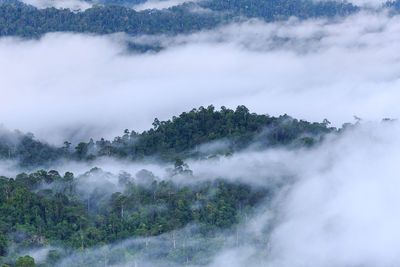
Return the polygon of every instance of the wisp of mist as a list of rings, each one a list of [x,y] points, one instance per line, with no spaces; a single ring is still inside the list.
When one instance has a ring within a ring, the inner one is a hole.
[[[154,117],[164,120],[195,107],[210,105],[232,107],[245,104],[251,111],[273,115],[288,114],[297,118],[316,122],[328,118],[336,127],[353,120],[354,115],[362,118],[361,122],[341,133],[327,136],[322,143],[310,148],[272,148],[264,150],[247,149],[232,155],[203,160],[187,160],[194,177],[176,177],[178,183],[184,184],[223,178],[257,187],[277,184],[275,196],[258,206],[254,216],[240,223],[236,234],[221,231],[217,237],[230,241],[215,253],[209,266],[280,266],[285,267],[400,266],[400,193],[400,127],[397,121],[380,122],[384,118],[398,118],[400,114],[399,102],[400,68],[400,16],[389,16],[386,12],[374,13],[362,12],[345,18],[332,21],[323,19],[300,21],[294,18],[284,22],[268,23],[254,20],[226,25],[213,30],[178,36],[144,36],[132,37],[121,34],[102,36],[66,33],[50,33],[37,40],[26,40],[10,37],[0,38],[0,90],[5,101],[0,105],[1,121],[6,128],[32,132],[40,139],[58,145],[67,140],[76,142],[118,136],[125,128],[140,131],[150,128]],[[151,171],[160,179],[168,179],[167,164],[155,161],[129,162],[103,158],[89,163],[61,162],[51,167],[62,172],[71,171],[79,175],[97,166],[112,174],[107,182],[118,183],[113,179],[121,170],[134,174],[143,169]],[[134,238],[87,250],[87,255],[102,256],[102,251],[113,247],[152,243],[159,249],[170,248],[170,233],[148,239]],[[157,43],[164,47],[162,51],[140,54],[130,53],[125,43],[129,41],[150,44]],[[158,250],[146,258],[126,260],[126,266],[155,266],[154,258]],[[20,170],[9,161],[0,163],[1,175],[14,175]],[[78,251],[60,261],[60,266],[66,266],[83,255]],[[201,146],[206,151],[226,145],[223,140]],[[190,225],[174,234],[184,236],[197,227]],[[49,250],[37,250],[37,259]],[[89,188],[98,185],[95,181],[84,185]],[[368,1],[373,5],[382,1]]]
[[[59,33],[47,34],[39,40],[24,40],[8,37],[0,39],[0,67],[3,96],[6,100],[0,108],[3,123],[5,127],[34,133],[37,137],[59,145],[66,140],[85,141],[89,138],[111,138],[121,134],[124,129],[140,131],[150,128],[154,117],[164,120],[195,107],[210,105],[233,107],[243,103],[253,112],[275,115],[288,114],[294,117],[311,121],[321,121],[326,117],[336,126],[351,120],[356,115],[367,120],[379,120],[386,117],[395,118],[400,114],[397,103],[400,65],[396,55],[399,48],[399,17],[381,13],[375,14],[361,13],[338,21],[314,20],[301,21],[293,20],[268,24],[255,20],[189,35],[148,37],[135,37],[132,41],[161,43],[166,48],[158,53],[128,54],[124,43],[132,38],[120,34],[105,36]]]

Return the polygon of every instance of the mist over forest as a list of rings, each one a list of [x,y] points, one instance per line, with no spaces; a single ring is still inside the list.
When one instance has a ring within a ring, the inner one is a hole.
[[[400,1],[369,0],[0,0],[0,89],[2,102],[0,106],[0,267],[149,266],[319,267],[400,266],[400,209],[400,168],[398,162],[400,155],[400,91]]]

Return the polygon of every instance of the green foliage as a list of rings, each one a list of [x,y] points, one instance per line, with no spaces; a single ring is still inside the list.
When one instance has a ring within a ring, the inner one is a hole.
[[[294,16],[301,18],[306,18],[327,16],[329,17],[345,15],[358,11],[358,8],[348,3],[333,1],[286,0],[228,0],[215,0],[199,3],[200,7],[222,12],[193,12],[193,8],[198,6],[192,2],[164,10],[146,10],[138,12],[129,8],[113,5],[103,7],[97,6],[81,12],[73,12],[67,9],[57,9],[53,8],[43,9],[37,9],[22,5],[0,5],[0,35],[16,35],[26,37],[38,37],[45,33],[58,31],[87,32],[102,34],[121,32],[137,35],[142,34],[172,34],[187,33],[210,28],[237,20],[241,17],[257,17],[269,21],[284,19]],[[134,47],[138,50],[148,51],[146,47]],[[158,47],[149,49],[157,51]]]
[[[51,265],[54,266],[58,260],[60,260],[62,257],[61,253],[58,251],[53,249],[49,251],[47,257],[46,262]]]
[[[306,121],[294,119],[286,115],[278,117],[273,117],[252,113],[244,106],[238,106],[235,111],[224,107],[217,111],[212,105],[206,108],[201,107],[182,114],[167,121],[160,121],[156,118],[153,123],[153,128],[140,134],[126,130],[123,136],[115,138],[112,142],[102,139],[96,142],[91,141],[86,144],[92,151],[96,151],[95,155],[82,155],[82,149],[78,146],[75,153],[81,155],[77,158],[84,159],[102,156],[112,156],[122,158],[138,159],[151,156],[168,161],[174,161],[178,158],[185,158],[203,155],[201,145],[220,140],[227,141],[227,146],[212,153],[223,154],[232,153],[247,147],[251,144],[256,144],[263,148],[280,145],[310,146],[316,143],[325,134],[335,132],[336,128],[329,128],[327,123],[310,123]],[[86,146],[81,142],[80,146]]]
[[[26,255],[26,256],[18,258],[16,262],[15,263],[15,267],[35,267],[36,265],[34,259],[28,255]]]
[[[324,120],[321,124],[294,119],[287,115],[276,117],[252,113],[244,106],[239,106],[234,110],[223,107],[219,110],[209,106],[185,112],[166,121],[154,120],[152,128],[141,133],[125,130],[123,135],[111,141],[103,139],[75,144],[73,149],[70,142],[65,142],[63,147],[56,148],[35,140],[33,135],[2,131],[0,138],[0,156],[7,159],[19,159],[22,166],[45,165],[62,158],[79,161],[89,161],[99,157],[114,157],[135,160],[147,157],[158,158],[169,162],[172,166],[167,172],[170,178],[177,177],[188,180],[186,184],[177,184],[168,179],[160,180],[151,171],[141,170],[133,176],[122,172],[118,177],[118,185],[108,182],[101,184],[110,175],[97,167],[76,178],[70,171],[61,176],[56,170],[41,170],[19,174],[13,178],[0,177],[0,257],[0,263],[13,264],[20,255],[9,249],[15,247],[29,248],[39,246],[54,245],[84,251],[88,248],[109,244],[100,258],[83,254],[77,266],[97,266],[111,264],[122,264],[123,260],[135,258],[138,253],[153,258],[148,242],[128,248],[123,245],[115,247],[111,244],[132,237],[141,237],[147,241],[150,236],[170,237],[173,245],[170,250],[158,252],[157,259],[167,259],[179,265],[191,263],[198,265],[207,264],[207,258],[225,242],[217,237],[219,230],[233,231],[241,220],[251,215],[259,203],[267,203],[274,193],[271,188],[250,186],[246,184],[219,179],[211,181],[204,180],[196,181],[196,177],[185,162],[186,158],[198,158],[232,154],[245,148],[262,149],[283,145],[288,148],[309,147],[318,144],[327,133],[339,133],[355,125],[349,124],[338,130],[329,126],[329,120]],[[55,266],[68,252],[55,249],[49,252],[45,263],[37,263],[41,266]],[[14,266],[34,266],[30,257],[26,256],[18,259]],[[193,225],[198,226],[198,233],[192,235],[178,232]],[[193,243],[194,247],[186,246],[176,247],[177,240],[184,244]],[[94,183],[90,185],[89,180],[94,178]],[[197,239],[204,240],[197,244]]]
[[[273,193],[267,188],[257,188],[237,182],[230,182],[223,179],[206,182],[196,182],[193,173],[185,162],[186,158],[220,155],[229,155],[250,146],[256,150],[275,146],[306,147],[316,145],[325,134],[339,132],[336,128],[330,128],[327,119],[320,124],[294,119],[286,115],[274,117],[252,113],[244,106],[239,106],[234,110],[223,107],[219,110],[209,106],[185,112],[167,121],[154,120],[153,128],[141,133],[125,130],[123,135],[111,141],[102,139],[98,141],[80,142],[72,150],[70,142],[64,142],[64,147],[56,148],[35,140],[33,135],[2,131],[0,138],[0,156],[7,159],[20,159],[21,165],[30,167],[48,164],[62,158],[79,161],[87,161],[100,157],[114,157],[135,160],[147,157],[155,157],[169,162],[173,166],[168,172],[170,177],[179,176],[192,181],[185,185],[178,185],[167,179],[161,181],[152,173],[143,169],[133,177],[126,172],[118,175],[119,185],[98,183],[109,175],[97,167],[76,178],[70,171],[61,176],[56,170],[40,170],[30,173],[20,173],[13,179],[0,177],[0,254],[8,258],[0,263],[13,263],[20,254],[6,255],[7,247],[18,245],[26,248],[54,244],[82,250],[91,247],[112,243],[132,237],[148,237],[171,233],[174,244],[176,231],[192,224],[199,225],[199,235],[208,237],[222,229],[232,229],[243,217],[251,216],[254,209],[260,202],[269,198]],[[202,263],[201,257],[189,248],[176,249],[174,245],[172,250],[162,256],[181,264],[182,257],[197,263]],[[125,257],[134,257],[124,249],[113,248],[102,261],[117,264]],[[55,265],[64,255],[57,250],[51,250],[47,256],[46,264]],[[23,266],[31,266],[31,259],[22,256],[17,262]],[[97,178],[96,187],[86,183],[92,178]],[[214,249],[209,246],[200,250],[209,253]],[[224,144],[215,148],[209,149],[219,143]],[[99,265],[98,259],[92,265]],[[94,259],[84,259],[90,262]]]
[[[100,157],[110,157],[125,158],[133,160],[151,157],[171,162],[179,158],[210,156],[214,154],[229,154],[247,147],[251,144],[256,144],[261,148],[281,145],[304,146],[311,146],[317,143],[323,135],[337,131],[336,129],[328,127],[329,123],[310,123],[306,121],[294,119],[286,115],[274,117],[252,113],[244,106],[239,106],[234,110],[223,107],[218,111],[212,106],[205,108],[193,109],[167,121],[160,121],[156,118],[153,123],[153,128],[140,134],[133,131],[125,130],[124,135],[117,137],[112,141],[101,139],[97,141],[81,142],[76,145],[74,150],[70,148],[71,143],[65,142],[63,147],[54,147],[36,140],[32,134],[23,134],[17,131],[13,133],[9,132],[0,134],[0,159],[13,159],[18,161],[22,167],[28,168],[49,166],[54,162],[62,158],[83,161],[88,161]],[[202,152],[202,145],[218,141],[226,142],[225,146],[214,151]],[[31,183],[35,183],[35,177],[31,177]],[[49,175],[48,179],[57,179]]]
[[[0,135],[0,158],[18,160],[21,166],[27,168],[50,166],[52,162],[63,158],[81,161],[87,161],[102,157],[109,157],[124,158],[134,160],[152,157],[173,163],[178,158],[183,159],[191,157],[206,157],[218,154],[231,154],[252,145],[256,145],[260,148],[283,145],[296,146],[311,146],[319,142],[323,135],[338,131],[334,128],[328,127],[329,123],[325,122],[319,123],[311,123],[306,121],[294,119],[287,115],[276,117],[252,113],[244,106],[239,106],[234,110],[223,107],[218,111],[212,106],[208,106],[182,113],[178,117],[174,116],[171,120],[160,121],[156,118],[153,123],[153,128],[140,134],[133,131],[125,130],[123,135],[111,141],[103,139],[97,141],[81,142],[76,145],[72,152],[71,143],[66,142],[64,147],[57,148],[35,140],[32,134],[24,135],[18,132]],[[203,152],[202,145],[219,141],[225,142],[226,145],[213,151]],[[183,166],[175,169],[177,171],[184,171]],[[31,177],[31,183],[35,183],[35,177]],[[50,180],[57,178],[48,176]]]
[[[340,16],[344,16],[358,11],[358,7],[348,3],[336,1],[322,1],[300,0],[270,0],[266,1],[254,0],[215,0],[213,1],[206,1],[199,3],[203,8],[207,8],[216,11],[230,12],[237,15],[253,18],[253,17],[262,18],[267,21],[272,21],[282,19],[286,19],[293,16],[301,19],[305,19],[313,17],[320,17],[324,16],[329,17]]]
[[[8,246],[8,241],[5,235],[0,231],[0,256],[4,256],[6,254]]]
[[[15,159],[19,161],[22,167],[36,166],[41,165],[43,166],[49,164],[63,155],[63,151],[59,148],[55,148],[45,143],[35,140],[33,134],[22,134],[20,131],[10,132],[4,129],[0,129],[0,159]]]
[[[70,236],[76,230],[73,225],[82,225],[86,224],[84,207],[76,201],[69,200],[64,193],[57,193],[53,194],[51,192],[43,196],[42,192],[34,193],[30,191],[35,189],[41,184],[46,183],[48,173],[44,171],[40,171],[29,175],[23,174],[18,175],[16,180],[1,179],[0,184],[0,230],[5,233],[24,232],[29,236],[30,243],[45,244],[47,239],[54,240],[64,240]],[[53,198],[47,198],[50,194]],[[68,182],[65,183],[67,188]],[[69,188],[63,189],[68,190]]]
[[[388,1],[382,6],[386,7],[391,8],[392,12],[398,13],[400,10],[400,2],[399,0],[391,1],[390,0]]]
[[[100,188],[94,189],[90,194],[77,190],[79,186],[71,174],[67,173],[62,177],[55,171],[46,172],[42,170],[34,173],[18,175],[16,179],[1,179],[0,184],[0,230],[7,234],[22,232],[27,236],[24,241],[28,246],[35,245],[42,245],[61,241],[65,246],[83,249],[100,244],[108,243],[134,236],[151,236],[158,235],[178,229],[192,223],[200,224],[204,234],[223,228],[228,228],[237,223],[244,211],[251,211],[253,207],[268,195],[268,190],[264,188],[253,188],[247,185],[219,180],[212,182],[203,182],[185,186],[179,186],[170,181],[164,181],[158,182],[149,171],[140,171],[136,177],[152,179],[145,184],[136,184],[132,177],[120,180],[125,191],[106,195]],[[55,251],[49,256],[49,260],[56,261],[58,256]],[[182,161],[177,160],[176,168],[185,165]],[[37,190],[45,185],[53,189],[40,190]],[[99,175],[100,170],[91,170]],[[55,175],[55,179],[48,178]]]

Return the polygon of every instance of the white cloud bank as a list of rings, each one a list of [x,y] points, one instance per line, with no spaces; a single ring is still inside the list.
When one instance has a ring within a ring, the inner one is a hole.
[[[85,10],[93,7],[93,5],[97,5],[102,3],[101,1],[69,0],[22,0],[20,1],[26,4],[31,5],[39,9],[52,8],[52,7],[60,9],[62,8],[69,9],[73,11],[85,11]],[[128,0],[125,5],[137,11],[140,11],[148,9],[159,9],[157,10],[166,9],[175,6],[180,5],[187,2],[196,2],[200,0],[150,0],[139,4],[128,3],[130,2]]]
[[[8,127],[34,132],[53,141],[62,141],[73,134],[80,125],[84,126],[78,137],[113,135],[125,128],[146,129],[154,117],[163,119],[200,105],[225,105],[229,107],[244,104],[254,111],[275,115],[284,113],[310,120],[330,119],[336,124],[351,120],[353,115],[369,120],[400,116],[399,99],[400,59],[397,55],[400,47],[400,18],[384,15],[359,14],[333,24],[320,20],[266,24],[255,22],[227,26],[218,30],[173,38],[156,37],[169,48],[159,54],[127,55],[120,40],[127,37],[115,35],[103,37],[68,34],[49,34],[38,41],[26,41],[10,38],[0,39],[0,78],[2,101],[0,107],[1,121]],[[398,123],[366,124],[311,150],[289,151],[269,151],[240,154],[215,162],[188,162],[195,174],[213,177],[243,178],[252,182],[263,182],[262,177],[295,175],[295,182],[277,203],[278,209],[264,213],[247,225],[248,231],[256,234],[271,223],[269,213],[273,212],[274,223],[268,247],[257,248],[248,242],[238,249],[228,249],[216,257],[212,266],[269,266],[297,267],[314,266],[400,266],[400,212],[398,208],[400,201],[399,187],[400,129]],[[141,42],[152,38],[142,37]],[[132,170],[140,169],[133,165]]]
[[[126,55],[121,39],[127,38],[121,35],[101,36],[56,33],[49,34],[38,40],[24,41],[12,38],[0,38],[0,83],[3,102],[0,106],[1,122],[8,128],[29,131],[55,142],[61,142],[74,136],[84,138],[116,135],[126,128],[140,130],[148,128],[154,117],[164,119],[199,106],[213,104],[218,107],[222,105],[233,108],[241,103],[247,105],[251,111],[276,115],[287,113],[298,118],[321,121],[326,117],[337,125],[352,119],[353,114],[367,120],[400,116],[399,97],[400,58],[396,56],[399,49],[400,20],[398,16],[390,18],[383,14],[377,15],[359,14],[333,24],[320,20],[300,22],[294,20],[284,23],[268,24],[253,22],[228,26],[217,30],[173,38],[159,37],[160,41],[168,45],[168,49],[158,54]]]
[[[64,8],[69,9],[73,11],[83,11],[87,9],[92,7],[92,3],[86,1],[76,0],[22,0],[22,2],[27,3],[25,4],[31,5],[39,9],[52,8],[52,7],[60,9],[60,8]]]
[[[155,0],[150,0],[143,3],[136,5],[135,4],[132,8],[136,10],[136,11],[140,11],[148,9],[157,9],[161,10],[162,9],[166,9],[171,7],[176,6],[189,2],[197,2],[201,0]]]
[[[250,182],[254,177],[251,170],[258,170],[260,175],[274,172],[274,167],[259,168],[257,163],[279,162],[287,172],[296,176],[295,181],[276,202],[276,208],[272,210],[262,211],[256,219],[246,225],[248,241],[255,237],[260,239],[268,238],[268,245],[260,246],[244,241],[239,248],[231,248],[217,255],[211,267],[227,264],[234,267],[246,266],[319,267],[360,266],[400,266],[399,250],[400,244],[400,232],[398,228],[400,221],[399,201],[400,169],[398,162],[400,155],[400,127],[398,123],[376,124],[372,123],[363,125],[339,137],[327,141],[320,147],[311,150],[295,151],[269,151],[234,159],[236,167],[229,169],[227,165],[208,167],[233,172],[241,168],[249,170],[248,175]],[[273,229],[266,235],[264,230],[268,227]],[[282,173],[275,168],[276,174]]]
[[[363,7],[379,7],[385,3],[389,1],[387,0],[340,0],[338,1],[344,2],[351,3],[351,4]],[[316,1],[324,2],[328,2],[331,0],[313,0]]]
[[[398,266],[400,262],[399,252],[400,238],[400,232],[397,227],[400,222],[400,214],[397,204],[400,200],[398,189],[400,185],[399,166],[398,162],[400,142],[399,135],[400,129],[398,124],[378,126],[374,125],[366,125],[355,131],[349,133],[335,143],[325,145],[305,157],[309,162],[303,162],[310,166],[304,174],[300,169],[300,177],[278,212],[281,219],[272,234],[271,243],[271,266]]]
[[[400,266],[399,248],[400,244],[400,211],[397,206],[400,201],[400,166],[398,162],[400,155],[400,126],[398,122],[365,123],[338,136],[331,136],[321,145],[311,149],[289,150],[270,149],[265,151],[237,153],[231,157],[205,161],[188,162],[194,172],[196,181],[200,178],[211,180],[220,177],[231,179],[239,179],[244,183],[272,188],[271,177],[278,183],[287,177],[293,177],[282,189],[282,194],[276,193],[274,199],[268,199],[266,204],[261,206],[255,217],[244,221],[236,234],[221,233],[225,242],[222,250],[217,252],[209,266],[254,267],[266,266],[299,267],[313,266],[318,267],[367,266]],[[174,249],[171,242],[171,233],[162,236],[148,239],[137,238],[123,241],[124,247],[130,247],[129,244],[149,242],[159,244],[156,251],[149,250],[150,254],[141,258],[127,259],[126,266],[130,266],[138,260],[138,266],[177,266],[170,259],[154,256],[161,251],[163,255]],[[102,255],[107,246],[86,251],[88,258],[92,258],[96,255]],[[61,266],[69,266],[71,260],[77,260],[79,252],[61,262]],[[189,245],[182,242],[178,242],[178,248]],[[187,231],[181,228],[177,235]],[[154,263],[155,258],[162,261]],[[139,248],[132,247],[133,252]]]
[[[101,2],[99,1],[70,0],[20,0],[25,3],[33,6],[40,9],[55,7],[56,8],[67,8],[76,11],[83,11],[93,6],[93,4],[97,4]],[[183,4],[189,2],[197,2],[201,0],[148,0],[141,4],[131,5],[132,8],[138,11],[149,9],[156,9],[160,10]],[[353,4],[357,6],[366,7],[370,7],[374,8],[382,6],[388,0],[350,0],[346,1]],[[314,0],[317,1],[332,1],[330,0]],[[129,1],[127,1],[125,5],[129,6]]]

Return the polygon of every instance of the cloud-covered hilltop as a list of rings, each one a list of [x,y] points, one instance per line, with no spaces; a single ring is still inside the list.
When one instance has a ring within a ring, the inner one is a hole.
[[[287,21],[268,23],[258,20],[253,20],[231,24],[211,30],[173,36],[163,35],[143,35],[135,37],[123,34],[100,36],[65,33],[53,33],[34,40],[7,37],[0,39],[0,63],[2,94],[7,101],[0,105],[1,121],[6,128],[35,133],[38,138],[60,145],[67,140],[88,141],[91,137],[97,140],[101,138],[111,139],[127,129],[140,132],[150,128],[154,118],[165,120],[196,107],[212,105],[234,108],[243,104],[253,112],[277,116],[287,113],[295,118],[321,122],[327,117],[337,128],[346,122],[352,122],[355,115],[365,120],[380,120],[384,118],[398,118],[400,114],[397,108],[399,63],[394,55],[398,49],[397,26],[400,18],[386,13],[363,13],[332,21],[326,18],[305,20],[291,19]],[[138,48],[151,49],[143,53]]]

